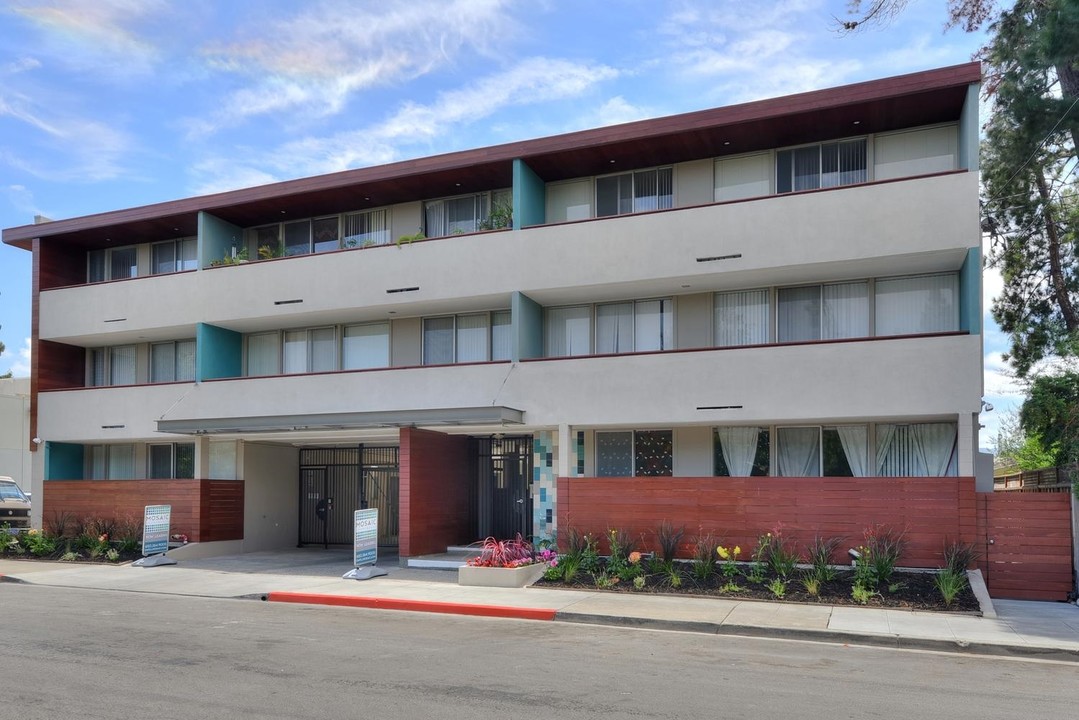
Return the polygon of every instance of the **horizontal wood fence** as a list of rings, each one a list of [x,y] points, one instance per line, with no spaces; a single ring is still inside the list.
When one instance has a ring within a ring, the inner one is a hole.
[[[634,477],[630,478],[559,478],[557,491],[558,529],[563,538],[570,527],[602,537],[610,528],[624,529],[650,549],[656,549],[656,527],[665,520],[685,529],[686,535],[680,555],[688,558],[697,536],[711,534],[724,545],[741,545],[744,557],[755,547],[760,536],[779,529],[804,552],[815,536],[844,538],[840,556],[833,560],[848,563],[847,550],[862,543],[867,530],[882,524],[903,532],[907,543],[900,563],[912,567],[941,567],[944,545],[949,541],[975,542],[977,535],[974,478],[788,478]]]
[[[243,539],[244,482],[240,481],[187,479],[183,480],[49,480],[44,483],[43,519],[46,525],[62,513],[68,513],[80,520],[89,517],[120,520],[130,518],[137,522],[142,522],[145,505],[171,504],[171,534],[186,534],[191,542],[202,542]]]
[[[994,490],[1012,492],[1050,492],[1065,493],[1071,491],[1074,479],[1079,475],[1079,463],[1072,463],[1067,465],[1030,471],[1026,471],[994,477]]]
[[[1065,601],[1074,587],[1073,560],[1072,511],[1070,495],[1057,493],[980,493],[978,497],[979,535],[985,540],[982,566],[991,596],[998,598]]]

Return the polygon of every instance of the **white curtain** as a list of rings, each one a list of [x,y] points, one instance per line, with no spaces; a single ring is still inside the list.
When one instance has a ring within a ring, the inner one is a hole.
[[[589,306],[554,307],[546,309],[546,357],[578,356],[591,354],[591,318],[592,308]]]
[[[928,476],[939,477],[948,475],[956,444],[957,428],[954,423],[928,423],[910,426],[916,445],[921,453],[921,460]]]
[[[491,360],[495,361],[512,359],[512,320],[510,311],[497,311],[491,313]]]
[[[953,331],[958,330],[958,275],[947,274],[876,280],[875,307],[876,334],[880,336]]]
[[[857,338],[869,336],[868,295],[868,283],[863,282],[829,285],[822,286],[822,324],[821,339]]]
[[[127,385],[136,383],[136,349],[134,345],[127,346],[117,346],[109,349],[109,385]]]
[[[176,343],[169,342],[152,344],[150,350],[150,383],[167,382],[175,381],[176,357]]]
[[[176,342],[175,346],[176,364],[176,375],[175,380],[180,381],[192,381],[195,377],[196,351],[196,340],[185,340]]]
[[[284,332],[283,359],[283,365],[282,370],[283,374],[302,373],[307,372],[307,342],[306,331],[305,330]]]
[[[232,480],[236,479],[236,469],[237,447],[236,442],[232,441],[225,442],[209,442],[209,470],[211,479]]]
[[[780,289],[778,293],[778,313],[777,336],[778,342],[794,342],[819,340],[821,336],[821,286],[808,286]]]
[[[769,296],[767,290],[749,290],[736,292],[718,293],[714,300],[714,311],[715,325],[714,342],[717,347],[724,347],[761,344],[767,343],[769,334]]]
[[[88,469],[88,479],[106,479],[107,475],[107,468],[106,447],[103,445],[94,445],[89,446]]]
[[[897,426],[893,424],[876,424],[876,441],[877,445],[876,456],[876,474],[879,476],[888,476],[892,474],[886,471],[889,469],[889,457],[892,445],[896,437]]]
[[[634,349],[639,352],[667,350],[673,348],[673,316],[671,311],[672,303],[668,299],[639,301],[634,303]]]
[[[197,270],[197,238],[187,238],[178,242],[179,253],[176,266],[177,271]]]
[[[717,432],[724,461],[731,477],[747,477],[751,475],[759,440],[760,428],[756,427],[718,427]]]
[[[256,376],[276,375],[280,372],[279,365],[279,341],[277,332],[248,335],[247,340],[247,376]]]
[[[132,479],[135,477],[134,462],[134,446],[129,444],[123,445],[113,445],[107,446],[108,464],[107,479]]]
[[[349,214],[344,217],[344,234],[343,243],[345,247],[361,247],[367,245],[382,245],[390,243],[390,237],[387,211],[382,209]]]
[[[489,339],[488,318],[486,313],[481,314],[461,315],[456,317],[456,362],[486,362],[489,358],[488,343]]]
[[[634,350],[634,310],[633,303],[617,303],[600,305],[596,307],[596,353],[601,354],[628,353]]]
[[[820,475],[820,429],[816,427],[778,428],[778,475],[785,477],[816,477]]]
[[[845,425],[835,427],[840,439],[846,459],[854,477],[868,477],[868,431],[866,425]]]
[[[448,364],[453,363],[454,355],[453,349],[454,345],[454,317],[431,318],[424,319],[423,340],[423,364],[427,365],[434,364]]]
[[[955,454],[957,427],[955,423],[921,423],[923,424],[899,425],[882,424],[877,426],[878,444],[878,474],[882,476],[901,477],[935,477],[955,474]]]
[[[815,145],[810,147],[798,148],[792,151],[793,155],[794,191],[800,191],[814,189],[820,187],[820,145]]]
[[[308,331],[309,358],[308,371],[313,372],[327,372],[336,370],[336,334],[334,328],[316,328]]]
[[[388,367],[390,350],[389,335],[389,323],[374,323],[369,324],[349,326],[344,329],[343,348],[343,369],[349,370]]]
[[[90,385],[98,387],[106,385],[105,366],[105,348],[95,348],[90,350],[91,356]]]
[[[434,200],[425,202],[425,224],[424,226],[426,237],[430,238],[441,237],[448,234],[444,206],[446,201],[440,200]]]

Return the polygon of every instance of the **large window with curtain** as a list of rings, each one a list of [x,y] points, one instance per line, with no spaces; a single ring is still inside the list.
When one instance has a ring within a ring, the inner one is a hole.
[[[714,298],[714,342],[717,347],[725,347],[762,344],[769,342],[770,293],[766,288],[740,291],[717,293]]]
[[[425,201],[424,208],[425,235],[430,238],[441,237],[456,234],[477,232],[488,215],[489,195],[487,192],[457,197]]]
[[[374,245],[383,245],[391,243],[389,220],[389,211],[385,209],[379,209],[346,214],[343,223],[343,244],[345,248],[364,247]]]
[[[197,238],[183,238],[151,244],[151,274],[163,274],[197,269]]]
[[[195,368],[196,343],[194,339],[170,342],[154,343],[150,345],[150,383],[190,381],[194,380]]]
[[[645,300],[597,305],[595,309],[596,335],[596,354],[610,354],[668,350],[673,348],[673,302],[669,299]]]
[[[84,456],[84,478],[89,479],[127,480],[135,478],[135,449],[133,444],[112,444],[108,445],[91,445],[85,447]]]
[[[624,173],[596,178],[596,216],[601,217],[673,208],[673,169],[668,167]]]
[[[768,476],[770,468],[770,430],[766,427],[746,426],[716,427],[713,434],[714,460],[714,472],[716,476],[735,477]]]
[[[357,325],[344,326],[343,330],[341,366],[343,370],[353,370],[389,367],[390,361],[390,325],[387,321]]]
[[[778,427],[777,432],[777,475],[785,477],[864,477],[868,475],[868,429],[866,425],[840,425],[836,426]]]
[[[876,334],[881,336],[954,331],[959,329],[958,275],[954,273],[882,279],[875,282],[875,312]]]
[[[777,292],[778,311],[777,316],[777,342],[793,342],[866,337],[870,335],[869,318],[868,282],[861,282],[781,288]]]
[[[673,476],[673,433],[669,430],[638,430],[636,431],[596,432],[596,473],[598,477]]]
[[[776,187],[778,193],[836,187],[866,182],[868,178],[867,163],[866,138],[819,144],[777,151],[776,156]]]
[[[489,313],[475,313],[441,317],[425,318],[423,322],[423,364],[428,365],[509,360],[512,352],[510,311],[496,311]]]
[[[136,364],[137,353],[135,344],[102,348],[93,348],[88,350],[87,385],[93,387],[117,385],[131,385],[137,383]]]
[[[111,248],[87,252],[87,282],[92,283],[138,277],[138,251],[136,245],[127,247]]]
[[[957,475],[957,423],[939,423],[883,424],[876,425],[876,474],[885,477],[936,477]]]
[[[336,335],[334,327],[324,327],[285,331],[283,336],[282,373],[287,374],[325,372],[336,370]]]
[[[246,376],[264,376],[281,374],[281,357],[280,334],[275,332],[257,333],[246,336]]]
[[[545,308],[545,357],[560,357],[579,356],[592,354],[592,307],[587,305]]]

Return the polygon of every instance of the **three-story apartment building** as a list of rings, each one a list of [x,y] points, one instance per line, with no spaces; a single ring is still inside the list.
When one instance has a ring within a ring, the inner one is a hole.
[[[494,534],[547,536],[627,494],[648,495],[634,522],[699,522],[707,488],[739,487],[750,493],[800,495],[828,479],[847,478],[854,495],[835,511],[865,523],[877,520],[855,497],[920,477],[947,489],[974,477],[982,390],[981,263],[978,211],[978,65],[973,63],[831,89],[4,230],[3,241],[33,252],[32,435],[40,439],[33,465],[36,523],[58,510],[138,513],[143,504],[173,503],[175,528],[195,540],[251,550],[299,543],[350,542],[352,509],[380,507],[380,538],[408,557]],[[730,536],[752,536],[763,524],[743,515],[725,520]]]

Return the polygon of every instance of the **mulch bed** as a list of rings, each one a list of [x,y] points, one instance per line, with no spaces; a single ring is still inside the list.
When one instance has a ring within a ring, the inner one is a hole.
[[[656,574],[646,575],[644,588],[636,589],[632,582],[620,581],[612,586],[603,588],[597,586],[593,575],[582,571],[570,583],[540,579],[534,587],[650,594],[712,597],[725,599],[884,608],[926,611],[961,612],[978,612],[981,608],[972,590],[968,587],[961,591],[950,606],[945,606],[940,592],[934,584],[934,573],[895,572],[888,585],[882,585],[867,604],[858,603],[850,596],[853,580],[851,571],[841,571],[836,579],[822,586],[817,596],[808,594],[796,577],[787,583],[784,597],[779,600],[767,586],[776,576],[767,574],[763,583],[753,583],[740,574],[732,578],[741,589],[736,591],[721,589],[730,579],[719,573],[703,581],[696,579],[685,566],[680,573],[681,585],[673,588],[666,575]]]

